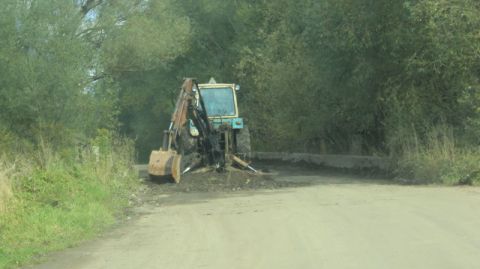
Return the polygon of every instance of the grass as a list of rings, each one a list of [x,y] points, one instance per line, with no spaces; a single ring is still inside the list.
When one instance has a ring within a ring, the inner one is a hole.
[[[45,150],[37,156],[19,161],[4,162],[0,169],[0,268],[13,268],[40,258],[48,252],[66,248],[93,237],[114,224],[122,214],[124,208],[128,206],[128,198],[135,188],[137,183],[137,176],[133,168],[133,155],[132,144],[123,142],[112,143],[107,147],[101,147],[99,156],[90,150],[83,150],[80,159],[62,157]]]
[[[476,147],[460,147],[456,145],[452,132],[444,128],[439,128],[431,131],[425,141],[421,143],[415,138],[409,144],[404,147],[403,153],[397,163],[397,173],[402,177],[412,178],[421,183],[429,183],[451,185],[480,185],[480,148]]]

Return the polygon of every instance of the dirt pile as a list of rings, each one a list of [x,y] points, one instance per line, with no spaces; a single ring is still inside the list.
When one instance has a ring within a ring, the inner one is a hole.
[[[277,181],[271,176],[267,174],[256,175],[248,172],[239,170],[240,171],[229,171],[218,173],[220,172],[213,171],[197,173],[190,173],[183,176],[181,182],[178,184],[171,183],[164,179],[154,179],[152,183],[156,184],[155,190],[162,193],[183,192],[233,192],[247,190],[272,189],[303,186],[306,184],[281,181]]]

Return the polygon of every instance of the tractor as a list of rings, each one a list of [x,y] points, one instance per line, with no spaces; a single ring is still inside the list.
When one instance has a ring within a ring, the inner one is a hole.
[[[251,151],[249,130],[245,124],[244,119],[240,117],[237,101],[237,93],[240,89],[240,85],[218,83],[212,78],[208,84],[198,84],[195,79],[187,78],[182,85],[168,129],[164,131],[162,147],[151,152],[148,168],[149,175],[154,177],[161,176],[173,177],[175,182],[179,183],[182,175],[199,167],[209,167],[218,171],[225,171],[236,167],[249,170],[255,173],[258,173],[249,163]]]

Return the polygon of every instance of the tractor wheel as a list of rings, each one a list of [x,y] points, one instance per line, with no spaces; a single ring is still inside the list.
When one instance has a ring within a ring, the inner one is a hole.
[[[250,134],[249,130],[247,126],[244,126],[244,128],[238,131],[236,135],[236,154],[241,158],[247,161],[249,161],[251,157],[251,151]]]
[[[184,129],[180,131],[178,139],[179,145],[179,149],[177,149],[178,152],[183,155],[187,155],[196,152],[197,148],[196,141],[196,139],[189,134],[188,130]]]

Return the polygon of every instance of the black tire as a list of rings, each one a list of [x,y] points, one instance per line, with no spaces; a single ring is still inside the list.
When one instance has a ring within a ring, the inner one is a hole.
[[[187,129],[186,130],[185,128],[181,130],[179,134],[178,139],[179,148],[177,149],[178,153],[183,154],[181,155],[186,155],[194,153],[197,151],[197,145],[196,138],[192,137],[189,133]]]
[[[236,154],[241,158],[248,161],[251,159],[251,149],[250,134],[249,130],[247,126],[244,126],[244,128],[237,131],[236,138]]]

